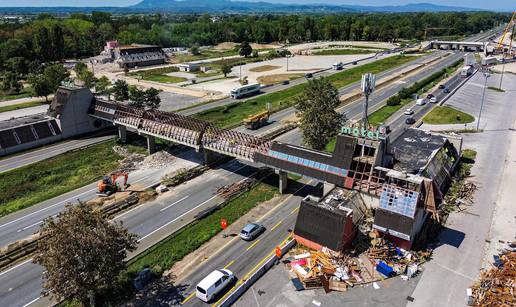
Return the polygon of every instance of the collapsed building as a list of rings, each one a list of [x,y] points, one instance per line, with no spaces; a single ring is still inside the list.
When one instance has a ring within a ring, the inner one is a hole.
[[[345,183],[339,182],[343,178],[332,178],[330,174],[326,181],[348,189],[357,191],[362,195],[361,200],[375,214],[371,228],[379,232],[396,245],[405,249],[410,249],[427,218],[431,216],[436,217],[438,206],[442,203],[443,194],[448,187],[459,160],[462,143],[461,139],[410,128],[393,141],[372,132],[361,133],[357,128],[342,130],[346,134],[338,136],[334,154],[302,150],[299,147],[293,156],[302,156],[311,155],[311,159],[316,161],[314,169],[298,171],[304,175],[320,179],[312,173],[320,171],[316,167],[333,159],[332,166],[322,166],[326,169],[345,174]],[[296,239],[302,244],[319,250],[324,247],[340,252],[349,245],[355,233],[348,230],[356,227],[357,219],[352,219],[357,207],[348,200],[343,201],[334,209],[329,210],[323,199],[320,203],[303,200],[294,232]],[[297,158],[286,157],[286,163],[293,163]],[[272,148],[280,146],[292,146],[281,144],[273,144]],[[343,231],[342,225],[353,222]],[[282,167],[280,162],[277,167]]]

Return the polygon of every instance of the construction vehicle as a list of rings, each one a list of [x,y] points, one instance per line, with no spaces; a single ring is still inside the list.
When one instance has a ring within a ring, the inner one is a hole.
[[[495,50],[495,53],[500,54],[504,53],[505,49],[505,44],[504,44],[507,34],[512,35],[510,36],[511,38],[510,43],[508,49],[508,53],[512,55],[512,36],[515,33],[510,33],[511,28],[512,26],[512,31],[514,32],[514,26],[516,23],[516,11],[513,13],[509,22],[504,30],[503,35],[501,36],[497,46]]]
[[[246,128],[251,130],[255,130],[267,124],[270,114],[269,110],[268,110],[257,114],[249,116],[243,121]]]
[[[97,183],[98,190],[96,194],[97,196],[106,197],[111,195],[117,192],[124,191],[128,187],[127,183],[128,179],[128,172],[114,172],[109,175],[102,177],[104,178]],[[118,181],[119,178],[123,178],[123,184],[120,184]]]

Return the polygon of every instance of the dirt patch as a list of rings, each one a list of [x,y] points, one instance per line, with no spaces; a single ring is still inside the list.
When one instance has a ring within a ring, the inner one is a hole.
[[[218,50],[223,51],[228,50],[232,50],[239,44],[232,42],[223,42],[213,47],[213,50]]]
[[[303,74],[302,74],[296,73],[298,74],[283,74],[269,75],[258,77],[257,80],[260,84],[268,85],[273,84],[279,83],[284,81],[291,80],[303,77]]]
[[[253,43],[251,44],[250,44],[252,48],[257,50],[264,49],[276,49],[281,47],[283,46],[277,43],[267,44],[263,44]]]
[[[264,66],[259,66],[252,68],[249,69],[249,71],[256,72],[262,72],[274,70],[281,68],[281,66],[267,65],[262,65]]]
[[[277,196],[268,201],[262,203],[258,205],[246,214],[229,226],[225,231],[228,236],[227,238],[223,238],[222,234],[217,235],[203,245],[195,251],[186,256],[180,261],[176,262],[170,270],[163,273],[164,278],[177,279],[177,280],[172,281],[177,284],[181,279],[186,277],[197,267],[212,256],[216,256],[216,253],[236,235],[237,235],[246,224],[250,222],[256,222],[259,218],[264,216],[268,212],[287,199],[290,195],[280,195],[282,196]],[[239,241],[239,238],[234,239]]]

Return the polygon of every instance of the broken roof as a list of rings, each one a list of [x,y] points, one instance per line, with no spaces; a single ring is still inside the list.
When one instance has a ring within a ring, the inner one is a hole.
[[[447,140],[445,136],[430,133],[420,129],[409,128],[403,134],[391,143],[390,150],[394,157],[395,161],[395,169],[400,169],[412,173],[418,173],[425,168],[425,167],[435,154],[438,151],[446,144]]]

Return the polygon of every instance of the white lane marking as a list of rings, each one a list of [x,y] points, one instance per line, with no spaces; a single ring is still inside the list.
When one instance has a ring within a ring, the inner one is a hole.
[[[19,232],[24,231],[28,229],[38,225],[42,223],[44,221],[40,221],[38,222],[33,224],[25,227],[18,230],[16,231]]]
[[[158,228],[146,235],[139,239],[138,242],[140,242],[151,235],[166,227],[174,222],[178,220],[187,214],[202,206],[213,199],[219,196],[217,195],[215,195],[198,205],[192,209],[186,212],[169,222],[162,226]]]
[[[40,296],[35,299],[22,306],[22,307],[26,307],[32,304],[42,298],[42,296]]]
[[[191,195],[188,195],[180,199],[165,207],[160,210],[160,212],[162,212],[173,206],[178,203],[188,198]]]
[[[12,267],[2,272],[0,272],[0,276],[1,276],[21,266],[27,263],[32,261],[32,258],[29,259]]]

